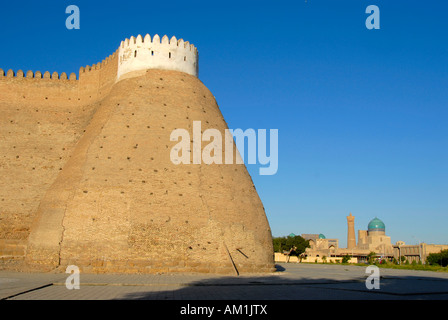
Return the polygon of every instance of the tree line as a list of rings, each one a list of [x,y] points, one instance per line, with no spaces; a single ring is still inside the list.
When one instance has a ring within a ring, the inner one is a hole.
[[[439,253],[432,253],[427,256],[426,262],[431,265],[436,265],[444,267],[448,266],[448,249],[446,250],[441,250],[441,252]]]
[[[306,248],[310,247],[309,240],[305,240],[302,236],[286,236],[284,237],[273,237],[274,252],[282,252],[286,251],[291,255],[298,256],[305,252]]]

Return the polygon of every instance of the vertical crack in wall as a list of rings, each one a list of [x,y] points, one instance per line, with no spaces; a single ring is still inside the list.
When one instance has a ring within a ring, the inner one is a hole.
[[[79,188],[85,168],[87,164],[87,156],[92,145],[96,137],[98,137],[106,124],[108,123],[113,113],[116,109],[116,105],[110,104],[113,107],[108,107],[103,105],[104,100],[99,101],[99,106],[93,116],[91,121],[87,127],[86,131],[83,136],[80,140],[85,136],[92,135],[90,138],[86,137],[86,141],[88,145],[84,152],[83,157],[82,165],[79,169],[79,175],[78,182],[75,187],[72,188],[71,193],[70,199],[66,201],[63,217],[61,222],[62,226],[62,230],[59,245],[59,250],[58,254],[59,264],[60,266],[61,258],[61,254],[62,244],[64,237],[65,229],[64,225],[64,221],[67,209],[68,204],[73,201],[76,192]],[[106,113],[104,118],[101,122],[101,113]],[[98,119],[98,123],[94,122]]]
[[[109,115],[104,123],[99,123],[100,129],[94,126],[91,130],[88,129],[90,124],[94,121],[95,116],[97,112],[101,110],[100,106],[93,115],[91,120],[84,134],[78,142],[78,144],[82,143],[83,137],[86,137],[86,141],[88,144],[88,146],[83,154],[82,161],[82,165],[78,166],[78,181],[75,186],[72,185],[70,193],[66,201],[63,215],[61,221],[61,227],[62,229],[59,243],[58,260],[58,266],[62,265],[61,264],[61,257],[62,243],[64,239],[65,228],[64,223],[65,218],[67,210],[68,204],[73,201],[76,192],[79,188],[84,171],[85,171],[87,156],[94,140],[98,136],[105,124],[109,120],[111,112],[109,112]],[[96,134],[92,132],[93,137],[89,139],[88,136],[91,131],[95,131],[95,128],[98,132]],[[73,153],[76,153],[77,148],[76,146]],[[65,172],[63,169],[61,173]]]
[[[59,234],[57,240],[57,247],[52,250],[56,250],[54,259],[57,259],[56,264],[56,268],[61,265],[61,258],[62,244],[64,240],[65,230],[64,222],[68,206],[73,200],[81,182],[90,148],[94,140],[101,132],[105,125],[109,120],[116,107],[112,104],[108,104],[101,100],[92,116],[91,120],[86,127],[84,135],[81,136],[76,145],[70,159],[66,164],[45,196],[48,200],[44,202],[44,207],[40,209],[41,213],[41,217],[48,219],[48,215],[60,214],[60,234],[58,230],[51,230]],[[39,243],[39,234],[45,231],[45,226],[39,225],[35,231],[37,240],[35,244],[38,247],[43,245]],[[62,200],[57,195],[65,195]],[[49,208],[54,210],[48,210]]]

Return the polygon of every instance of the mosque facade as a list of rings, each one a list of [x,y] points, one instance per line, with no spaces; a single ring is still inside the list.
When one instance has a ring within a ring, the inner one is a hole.
[[[431,244],[421,243],[414,245],[407,245],[402,241],[398,241],[393,245],[391,241],[391,237],[386,234],[386,226],[384,222],[377,217],[373,218],[367,225],[367,230],[358,230],[358,239],[356,240],[354,224],[355,218],[351,213],[347,217],[347,248],[339,248],[339,239],[326,238],[325,234],[301,234],[304,239],[309,241],[310,246],[297,261],[306,262],[341,262],[344,256],[350,256],[349,262],[354,263],[359,263],[368,262],[369,255],[373,252],[374,258],[400,261],[417,262],[425,262],[427,257],[431,253],[436,253],[448,249],[448,245]],[[280,262],[284,259],[281,254],[276,253],[275,260]],[[288,258],[285,260],[294,262]]]

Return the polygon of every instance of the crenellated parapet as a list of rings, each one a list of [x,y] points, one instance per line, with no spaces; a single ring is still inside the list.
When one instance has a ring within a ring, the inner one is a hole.
[[[198,77],[198,50],[194,45],[182,39],[177,40],[174,36],[170,39],[165,35],[161,38],[156,34],[152,39],[148,33],[144,38],[140,35],[122,41],[119,50],[117,81],[125,74],[136,71],[140,71],[148,69],[160,69],[180,71]]]
[[[148,69],[152,69],[173,70],[183,72],[198,77],[198,50],[194,45],[182,39],[178,39],[174,36],[170,39],[165,35],[161,38],[156,34],[153,38],[148,33],[144,38],[140,35],[123,40],[118,49],[112,54],[100,62],[91,66],[80,67],[78,78],[74,72],[69,76],[63,71],[60,75],[56,72],[51,73],[47,71],[43,73],[39,71],[34,72],[30,71],[25,72],[21,70],[15,71],[11,70],[5,71],[0,68],[0,79],[5,79],[12,78],[16,79],[73,80],[79,80],[81,89],[94,86],[100,88],[106,85],[111,85],[121,79],[126,75],[126,77],[137,75],[136,71],[144,71]]]
[[[29,70],[25,73],[21,70],[14,72],[11,68],[5,73],[3,69],[0,69],[0,78],[4,78],[27,79],[40,79],[63,80],[77,80],[76,74],[72,72],[68,78],[67,74],[63,71],[59,76],[59,73],[57,72],[50,73],[49,70],[43,73],[39,71],[34,72]]]
[[[114,59],[118,54],[118,48],[114,53],[110,55],[106,58],[102,60],[103,61],[96,64],[91,65],[93,66],[88,65],[84,67],[80,67],[79,72],[80,78],[81,76],[81,74],[87,73],[92,71],[99,70],[103,69],[111,63],[114,63],[111,61],[115,61]]]

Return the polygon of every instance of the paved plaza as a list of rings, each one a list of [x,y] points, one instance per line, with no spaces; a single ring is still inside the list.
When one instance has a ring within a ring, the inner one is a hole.
[[[346,265],[322,264],[290,264],[278,264],[276,273],[232,276],[205,274],[80,274],[80,289],[67,290],[65,283],[69,274],[59,273],[24,273],[0,271],[0,299],[6,300],[177,300],[347,300],[448,300],[448,273],[389,269],[380,269],[380,289],[366,289],[366,279],[368,275],[365,267]]]

